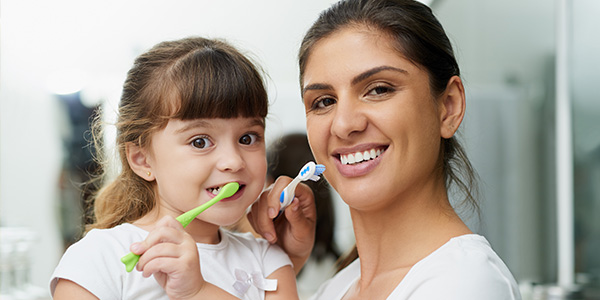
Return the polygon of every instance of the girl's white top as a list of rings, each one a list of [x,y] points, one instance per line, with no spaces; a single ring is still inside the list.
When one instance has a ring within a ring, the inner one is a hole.
[[[52,276],[50,284],[51,293],[53,294],[59,278],[70,280],[85,288],[100,299],[169,299],[153,277],[144,278],[139,271],[126,272],[125,267],[120,258],[128,253],[131,244],[145,239],[149,232],[131,224],[123,224],[110,229],[93,229],[82,239],[67,249]],[[269,244],[266,240],[256,239],[249,233],[235,233],[222,229],[220,231],[221,241],[217,244],[197,244],[202,274],[205,280],[216,285],[241,299],[264,299],[266,293],[256,286],[272,288],[275,282],[267,280],[260,282],[276,270],[291,263],[290,259],[278,246]]]
[[[487,240],[482,236],[474,234],[469,234],[453,238],[435,251],[414,265],[404,278],[387,298],[389,300],[407,299],[414,300],[429,300],[433,299],[456,300],[520,300],[521,298],[517,283],[504,263],[492,249]],[[358,259],[351,264],[327,282],[323,284],[311,300],[334,300],[341,299],[349,289],[360,277],[360,261]]]

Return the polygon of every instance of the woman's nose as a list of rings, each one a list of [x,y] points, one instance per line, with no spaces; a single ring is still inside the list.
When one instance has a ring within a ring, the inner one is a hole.
[[[228,145],[216,150],[218,150],[220,155],[219,156],[217,164],[217,169],[224,172],[237,172],[245,168],[246,164],[240,149],[234,145]]]
[[[345,139],[364,131],[367,127],[368,122],[366,117],[360,106],[361,106],[358,100],[339,98],[335,109],[334,115],[330,129],[332,135]]]

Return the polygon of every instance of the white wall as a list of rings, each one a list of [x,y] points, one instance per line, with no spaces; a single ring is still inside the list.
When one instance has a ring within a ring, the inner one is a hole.
[[[223,0],[217,1],[150,1],[142,0],[126,1],[114,0],[93,2],[72,0],[38,1],[27,0],[3,0],[0,5],[0,135],[0,226],[27,226],[39,235],[33,251],[33,284],[46,287],[53,269],[62,253],[57,223],[58,179],[63,154],[60,143],[61,129],[61,115],[56,100],[52,95],[52,80],[64,78],[64,74],[76,74],[88,99],[93,101],[102,98],[114,104],[118,99],[122,81],[135,56],[160,41],[194,35],[226,38],[240,48],[248,51],[270,76],[269,90],[273,104],[268,122],[267,140],[286,131],[304,131],[304,116],[300,98],[297,77],[296,54],[302,35],[321,10],[329,6],[332,1]]]

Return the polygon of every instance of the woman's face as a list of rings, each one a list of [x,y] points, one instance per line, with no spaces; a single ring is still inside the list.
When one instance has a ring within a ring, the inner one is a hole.
[[[436,180],[440,180],[440,170],[436,170],[440,149],[440,115],[437,102],[432,96],[427,72],[405,58],[393,48],[387,35],[363,28],[347,28],[336,32],[315,44],[306,65],[302,89],[307,121],[307,134],[317,162],[326,166],[325,177],[346,202],[352,207],[364,210],[385,208],[385,201],[414,196]]]

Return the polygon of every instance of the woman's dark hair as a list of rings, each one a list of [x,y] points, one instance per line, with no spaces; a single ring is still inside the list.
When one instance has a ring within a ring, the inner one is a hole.
[[[383,33],[392,40],[393,44],[398,52],[404,57],[427,71],[429,78],[432,95],[435,99],[444,92],[449,81],[454,76],[459,76],[460,72],[458,64],[454,55],[452,46],[443,28],[428,6],[414,0],[342,0],[321,13],[305,35],[300,47],[298,58],[300,73],[300,84],[303,86],[304,74],[311,51],[316,43],[340,30],[353,27],[365,28]],[[477,176],[463,148],[455,137],[447,139],[442,138],[440,150],[441,156],[440,164],[448,190],[453,183],[464,196],[464,200],[460,204],[470,204],[473,209],[478,212],[479,207],[475,197]]]
[[[265,119],[268,112],[268,98],[261,71],[245,56],[232,46],[224,41],[197,37],[192,37],[159,43],[136,59],[125,80],[118,111],[118,119],[116,125],[116,149],[120,158],[120,170],[116,179],[106,182],[93,197],[95,220],[88,228],[110,228],[122,223],[135,221],[149,212],[155,205],[154,182],[149,182],[136,175],[129,167],[126,154],[126,144],[132,143],[142,148],[148,147],[152,133],[165,127],[170,119],[177,119],[255,117]],[[110,158],[104,156],[102,125],[101,118],[97,118],[94,123],[93,137],[98,156],[97,160],[105,166],[110,164]],[[106,174],[99,174],[98,179],[106,179]],[[103,170],[111,170],[109,166]]]

